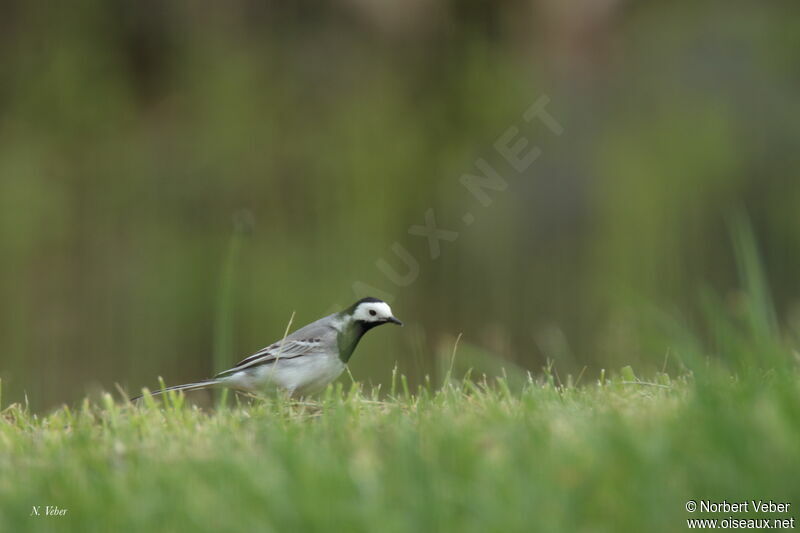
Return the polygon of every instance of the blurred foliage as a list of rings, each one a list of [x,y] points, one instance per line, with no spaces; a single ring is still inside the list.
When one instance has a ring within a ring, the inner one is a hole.
[[[721,305],[735,312],[742,293],[727,221],[732,213],[749,213],[780,324],[800,332],[798,182],[800,7],[795,3],[608,1],[411,2],[176,2],[83,0],[65,5],[4,0],[0,22],[0,373],[9,399],[27,394],[35,408],[72,401],[93,388],[154,386],[158,374],[171,383],[201,378],[281,336],[293,310],[302,324],[355,299],[354,284],[392,295],[396,313],[413,327],[369,335],[352,364],[356,379],[385,384],[396,364],[415,381],[438,370],[441,348],[463,331],[466,346],[502,357],[511,366],[537,370],[549,359],[569,372],[630,364],[660,369],[669,343],[660,343],[643,323],[663,311],[703,324],[704,291],[720,295]],[[458,181],[480,158],[488,160],[509,182],[508,192],[490,192],[494,203],[483,209]],[[544,154],[520,175],[493,150],[496,139],[512,125]],[[433,206],[440,227],[461,232],[457,242],[442,242],[442,258],[430,261],[425,240],[407,233]],[[394,286],[375,265],[379,258],[401,268],[391,248],[398,241],[419,260],[420,278],[406,288]],[[520,117],[542,94],[565,131],[560,137]],[[254,220],[244,235],[236,229],[243,212]],[[469,228],[460,221],[466,211],[477,219]]]

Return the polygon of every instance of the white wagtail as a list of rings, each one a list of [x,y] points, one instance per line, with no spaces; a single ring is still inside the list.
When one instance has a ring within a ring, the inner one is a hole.
[[[323,318],[302,328],[246,358],[233,367],[208,380],[166,388],[150,393],[154,395],[181,390],[188,391],[209,388],[230,388],[246,392],[257,393],[274,388],[285,390],[292,396],[303,396],[322,390],[341,374],[363,335],[373,328],[388,323],[403,325],[393,314],[389,304],[375,298],[364,298],[343,311]]]

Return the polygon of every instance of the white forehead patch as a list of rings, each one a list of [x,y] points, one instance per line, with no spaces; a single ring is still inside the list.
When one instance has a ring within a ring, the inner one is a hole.
[[[359,305],[354,314],[355,319],[369,322],[370,321],[384,320],[393,317],[392,311],[389,305],[383,302],[367,302]]]

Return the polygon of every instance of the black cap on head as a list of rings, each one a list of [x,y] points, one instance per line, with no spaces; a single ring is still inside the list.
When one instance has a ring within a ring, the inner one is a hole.
[[[361,305],[367,303],[387,303],[382,300],[377,298],[371,297],[366,297],[359,300],[352,305],[346,310],[352,313]]]
[[[371,297],[365,297],[355,303],[355,307],[363,303],[385,303],[384,301],[377,298]]]

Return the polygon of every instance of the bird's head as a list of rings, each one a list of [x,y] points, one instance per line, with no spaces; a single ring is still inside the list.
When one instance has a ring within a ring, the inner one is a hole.
[[[391,323],[402,326],[402,322],[394,317],[393,313],[390,307],[387,303],[375,298],[365,298],[355,303],[350,309],[350,314],[355,322],[361,323],[369,328],[388,323]]]

